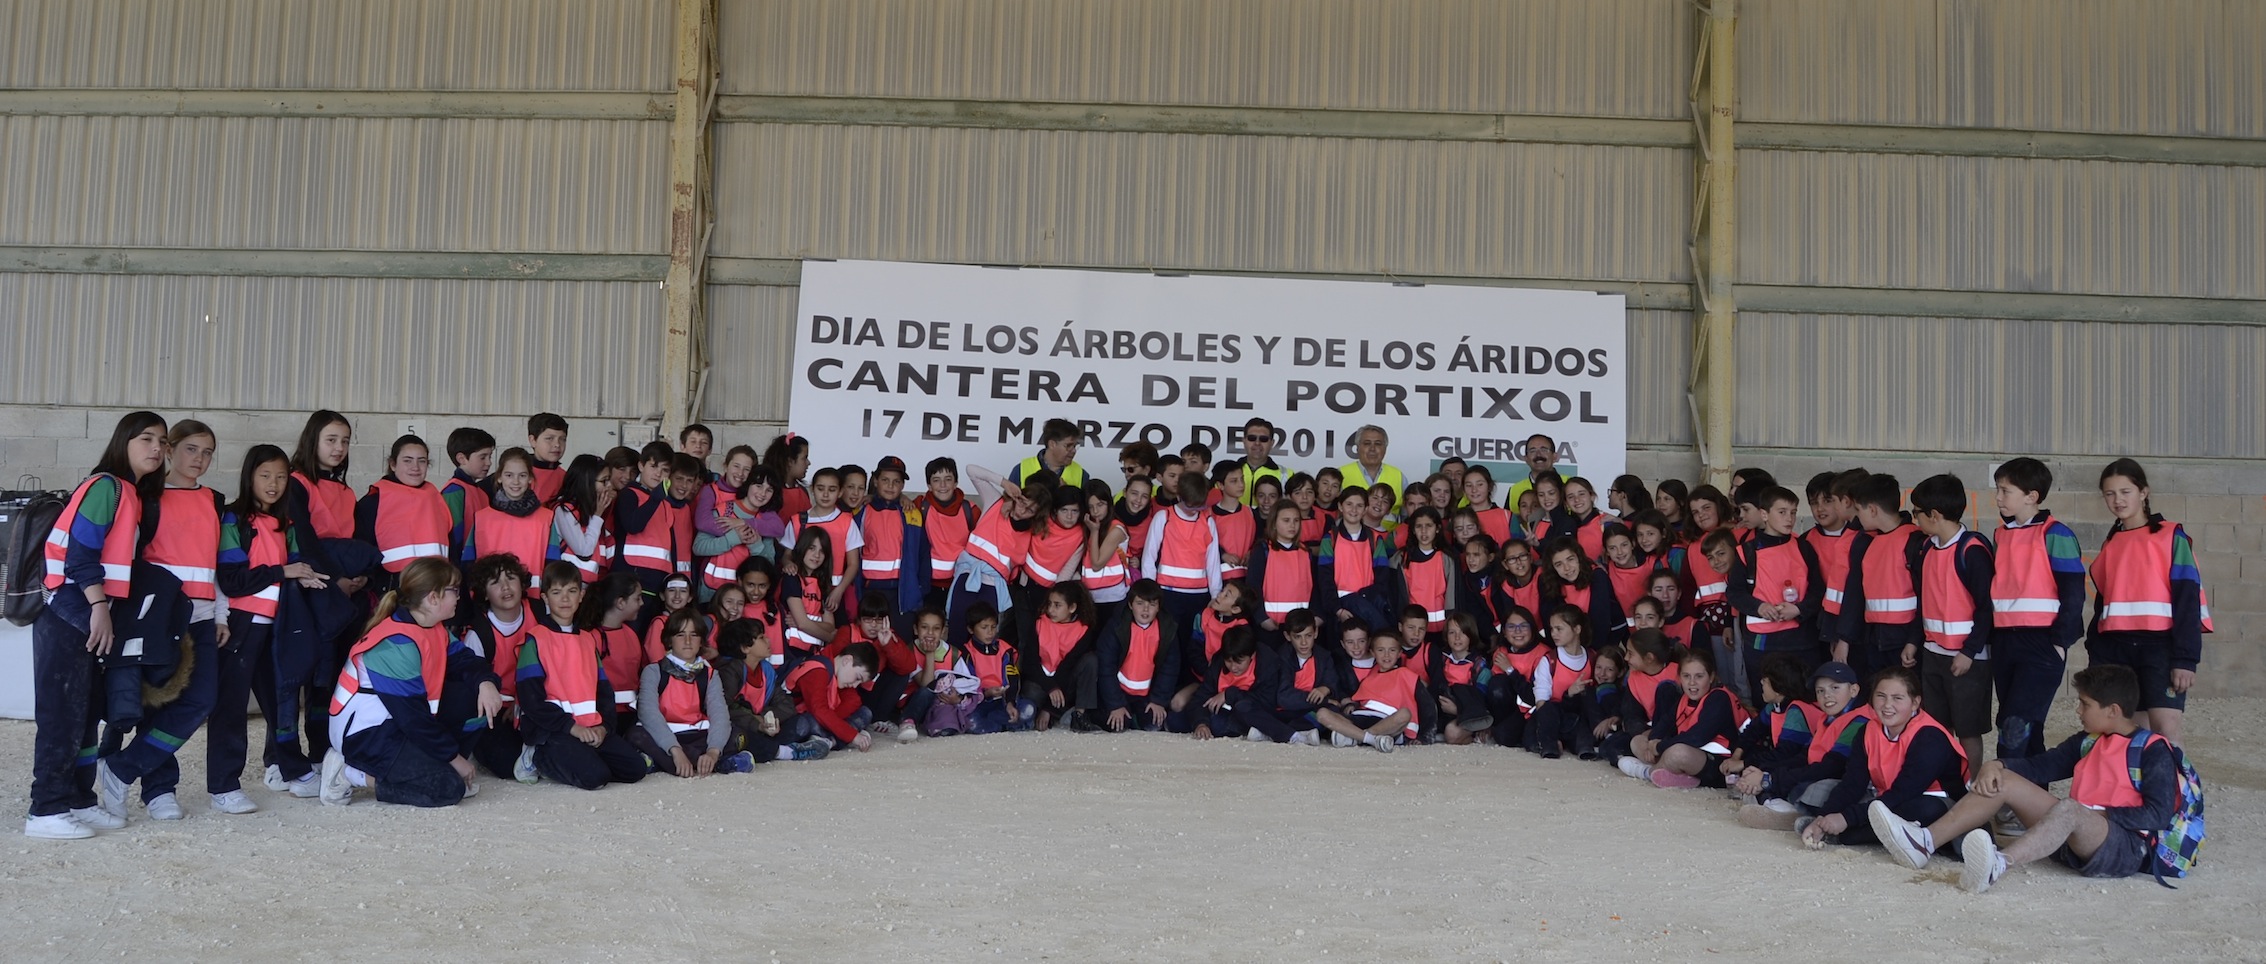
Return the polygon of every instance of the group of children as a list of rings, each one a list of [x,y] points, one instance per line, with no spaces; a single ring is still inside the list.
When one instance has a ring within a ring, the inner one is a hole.
[[[2095,612],[2084,618],[2087,574],[2075,534],[2041,507],[2053,480],[2036,459],[2010,459],[1992,479],[2000,523],[1987,538],[1967,527],[1967,489],[1949,474],[1913,486],[1859,469],[1812,478],[1805,494],[1815,525],[1796,532],[1801,500],[1759,469],[1738,472],[1731,491],[1617,477],[1606,493],[1557,473],[1551,439],[1529,439],[1529,475],[1504,489],[1486,468],[1451,459],[1420,481],[1381,465],[1383,430],[1358,431],[1363,460],[1303,474],[1267,458],[1275,428],[1260,418],[1245,426],[1245,458],[1214,463],[1206,447],[1121,449],[1119,490],[1078,465],[1079,428],[1049,420],[1039,453],[1002,474],[974,467],[933,459],[915,483],[902,460],[813,469],[807,438],[731,448],[712,470],[709,431],[567,460],[564,419],[534,416],[523,449],[467,427],[446,439],[450,475],[436,482],[427,442],[405,434],[390,445],[385,474],[358,497],[347,481],[348,419],[327,410],[311,415],[294,451],[251,446],[232,500],[198,484],[220,442],[203,424],[133,412],[58,517],[46,546],[47,607],[35,627],[40,722],[28,836],[71,838],[122,826],[132,782],[153,819],[180,819],[174,751],[209,716],[208,793],[221,813],[257,810],[242,788],[249,695],[266,717],[265,782],[275,791],[341,805],[366,786],[382,801],[442,807],[476,792],[476,770],[591,789],[660,772],[690,778],[895,741],[1019,730],[1153,731],[1343,748],[1479,742],[1605,762],[1664,788],[1722,787],[1749,799],[1742,822],[1799,831],[1807,842],[1880,842],[1914,866],[1956,839],[1979,890],[2011,864],[2057,853],[2090,875],[2185,871],[2147,847],[2179,829],[2181,714],[2210,618],[2186,533],[2150,511],[2143,469],[2120,458],[2100,478],[2115,523],[2090,568]],[[2071,646],[2084,637],[2091,660],[2077,682],[2085,734],[2048,751],[2042,732]],[[2075,773],[2072,808],[2037,788]],[[1995,818],[2021,841],[2000,853],[1986,825]],[[1998,759],[1976,767],[1995,727]]]

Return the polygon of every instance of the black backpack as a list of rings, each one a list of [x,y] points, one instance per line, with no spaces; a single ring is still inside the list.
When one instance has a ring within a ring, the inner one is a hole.
[[[0,491],[0,614],[16,626],[30,626],[45,609],[48,597],[44,584],[46,572],[45,551],[46,539],[68,502],[69,493],[53,491]]]

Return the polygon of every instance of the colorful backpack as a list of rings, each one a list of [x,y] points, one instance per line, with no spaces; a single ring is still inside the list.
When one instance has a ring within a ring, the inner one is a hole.
[[[2166,742],[2173,755],[2178,779],[2178,789],[2175,810],[2166,829],[2149,835],[2155,858],[2152,871],[2157,882],[2168,888],[2172,886],[2163,879],[2167,876],[2182,878],[2188,876],[2198,860],[2205,835],[2205,821],[2203,783],[2180,747]],[[2128,747],[2128,773],[2136,789],[2140,788],[2142,777],[2142,752],[2156,735],[2144,728],[2135,731]]]

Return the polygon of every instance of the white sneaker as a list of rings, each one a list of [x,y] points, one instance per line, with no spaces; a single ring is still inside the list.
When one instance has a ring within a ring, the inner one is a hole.
[[[346,765],[341,752],[333,747],[325,756],[321,769],[320,800],[323,805],[334,806],[346,806],[351,804],[354,791],[345,773]]]
[[[1371,734],[1365,739],[1381,753],[1390,753],[1394,751],[1396,743],[1396,737],[1375,734]]]
[[[473,781],[466,781],[464,794],[462,799],[470,799],[476,796],[478,791],[478,784],[476,780]]]
[[[260,808],[242,790],[236,790],[213,795],[210,801],[211,809],[216,812],[236,815],[255,813]]]
[[[146,811],[152,819],[163,821],[178,821],[184,819],[185,814],[175,794],[167,792],[144,803]]]
[[[1290,745],[1318,747],[1322,745],[1317,730],[1311,729],[1294,733],[1289,740]]]
[[[1618,766],[1622,773],[1641,781],[1650,779],[1653,768],[1632,756],[1625,756],[1620,759]]]
[[[1875,835],[1891,857],[1904,866],[1916,870],[1925,869],[1935,848],[1932,836],[1926,828],[1897,816],[1884,804],[1876,800],[1867,806],[1867,817]]]
[[[67,813],[42,816],[27,816],[25,820],[24,833],[28,838],[65,840],[90,838],[96,836],[95,830],[81,823]]]
[[[103,831],[124,829],[128,824],[124,817],[111,813],[99,807],[87,807],[70,810],[71,818],[83,825],[95,830]]]
[[[286,793],[290,785],[282,776],[279,765],[267,765],[264,770],[263,781],[267,788],[276,793]]]
[[[1358,745],[1357,741],[1342,734],[1334,731],[1331,734],[1331,742],[1333,747],[1340,748],[1348,748]]]
[[[128,784],[116,777],[109,768],[106,760],[98,760],[95,766],[95,786],[99,808],[123,820],[126,813]]]
[[[1250,742],[1259,743],[1266,743],[1273,741],[1263,733],[1255,729],[1251,729],[1246,732],[1245,739]]]
[[[1782,798],[1773,798],[1762,802],[1762,806],[1774,812],[1783,813],[1798,813],[1799,809],[1793,803]]]
[[[540,776],[534,762],[535,746],[529,745],[523,747],[513,768],[513,776],[519,783],[533,785],[539,781]]]
[[[921,737],[918,727],[909,722],[900,724],[895,737],[897,742],[901,744],[908,744],[918,741]]]
[[[1963,864],[1959,885],[1961,889],[1973,893],[1985,892],[2003,877],[2009,867],[2006,859],[1987,830],[1979,828],[1970,832],[1962,838],[1961,849]]]
[[[311,799],[321,796],[321,776],[319,770],[310,770],[307,774],[298,779],[287,784],[287,791],[292,798]]]

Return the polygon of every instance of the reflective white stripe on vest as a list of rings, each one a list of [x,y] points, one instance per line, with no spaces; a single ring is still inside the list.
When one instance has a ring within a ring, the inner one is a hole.
[[[613,695],[617,708],[626,707],[634,707],[636,703],[637,692],[633,690],[615,690]]]
[[[1443,622],[1447,614],[1445,610],[1427,610],[1427,618],[1428,622]]]
[[[185,584],[209,584],[214,581],[215,570],[211,568],[184,566],[160,563],[159,567],[169,571]]]
[[[108,563],[102,563],[105,581],[131,582],[131,568],[130,564],[125,565]]]
[[[728,582],[736,579],[736,569],[732,567],[720,566],[715,561],[711,561],[704,566],[704,573],[708,577]]]
[[[1727,582],[1715,582],[1697,586],[1695,595],[1703,597],[1722,594],[1727,592]]]
[[[1136,692],[1142,695],[1147,694],[1153,681],[1151,678],[1133,679],[1121,672],[1116,676],[1122,688],[1130,692]]]
[[[886,560],[861,559],[861,571],[869,576],[894,576],[900,572],[901,566],[901,560],[896,559]]]
[[[1923,619],[1923,627],[1927,631],[1954,636],[1964,636],[1972,633],[1974,626],[1974,621],[1949,621],[1930,619]]]
[[[60,528],[51,528],[46,540],[49,544],[68,549],[69,536]]]
[[[2168,602],[2111,602],[2103,606],[2103,618],[2130,617],[2152,617],[2171,618],[2173,614],[2173,606]]]
[[[63,577],[65,573],[65,565],[62,560],[50,558],[45,560],[47,575],[58,577]]]
[[[436,557],[446,555],[446,546],[436,543],[412,543],[385,550],[381,554],[381,563],[391,563],[426,557]]]
[[[2039,613],[2058,614],[2060,602],[2057,598],[2014,598],[2010,599],[1993,599],[1993,610],[1998,613]]]
[[[1047,568],[1039,563],[1034,559],[1026,559],[1024,564],[1027,571],[1031,574],[1048,583],[1059,582],[1059,577],[1056,571]]]
[[[1713,755],[1724,756],[1728,756],[1731,752],[1730,748],[1720,741],[1712,741],[1700,747],[1704,752]]]
[[[786,629],[787,640],[791,643],[800,643],[805,644],[805,648],[819,648],[826,642],[790,624]],[[778,659],[776,653],[774,659]]]
[[[1400,710],[1400,708],[1377,700],[1367,700],[1361,705],[1364,711],[1383,717],[1388,717]]]
[[[1825,600],[1829,602],[1837,604],[1841,603],[1844,599],[1845,593],[1841,590],[1828,587],[1825,591]]]
[[[1783,623],[1790,626],[1798,624],[1793,620],[1774,620],[1766,619],[1756,616],[1745,616],[1745,625],[1751,630],[1772,631],[1770,630],[1761,630],[1761,627]]]
[[[1168,577],[1190,579],[1208,579],[1208,571],[1201,569],[1175,566],[1164,564],[1160,561],[1157,575],[1161,577]]]
[[[623,557],[628,558],[649,559],[666,563],[669,559],[669,552],[661,547],[637,544],[627,544],[620,549]]]
[[[1866,611],[1871,612],[1909,612],[1917,610],[1918,600],[1916,596],[1871,599],[1866,599]]]
[[[931,557],[931,570],[934,575],[940,577],[949,577],[954,567],[954,561]]]
[[[280,584],[269,586],[245,598],[258,599],[270,602],[280,602]]]
[[[594,700],[584,701],[570,701],[552,698],[549,702],[571,715],[596,714],[596,705]]]
[[[1003,564],[1004,554],[996,545],[984,538],[972,533],[968,539],[968,546],[977,550],[986,560],[995,564]]]
[[[1298,602],[1279,602],[1269,601],[1264,604],[1266,613],[1271,617],[1281,617],[1286,616],[1291,612],[1301,608],[1306,608],[1305,604]]]
[[[673,722],[668,723],[672,732],[679,734],[691,732],[707,731],[710,727],[709,722],[705,719],[698,722],[689,724],[681,724]]]
[[[595,558],[587,558],[570,554],[562,554],[562,558],[572,564],[581,572],[585,574],[595,574],[600,570]]]
[[[1100,569],[1081,569],[1083,581],[1090,582],[1102,581],[1112,584],[1126,575],[1126,569],[1121,563]]]
[[[1948,799],[1948,793],[1940,789],[1933,789],[1925,791],[1923,795]]]

